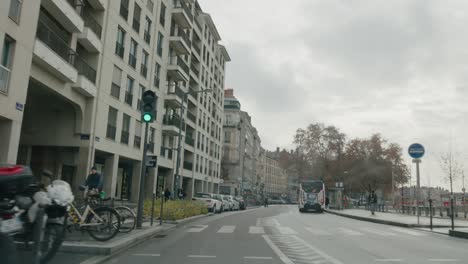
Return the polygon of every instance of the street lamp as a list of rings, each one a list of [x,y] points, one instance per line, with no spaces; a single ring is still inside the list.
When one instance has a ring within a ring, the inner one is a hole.
[[[177,192],[179,188],[179,183],[180,179],[179,170],[181,157],[180,156],[181,148],[182,130],[183,122],[184,108],[185,110],[184,102],[188,100],[188,94],[190,94],[190,92],[184,92],[183,94],[181,110],[181,114],[179,122],[178,139],[177,154],[176,165],[175,176],[174,178],[175,182],[173,185],[173,193],[176,198],[178,194]],[[202,89],[197,91],[193,91],[193,93],[207,93],[212,91],[212,89]]]

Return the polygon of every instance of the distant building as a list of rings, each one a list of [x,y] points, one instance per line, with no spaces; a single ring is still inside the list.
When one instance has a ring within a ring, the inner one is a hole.
[[[262,151],[260,155],[259,166],[258,164],[261,190],[263,195],[271,198],[275,198],[286,197],[288,190],[288,178],[285,170],[281,168],[279,162],[277,152]]]

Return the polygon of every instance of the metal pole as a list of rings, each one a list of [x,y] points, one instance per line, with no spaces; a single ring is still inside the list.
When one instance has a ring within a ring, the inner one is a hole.
[[[154,218],[154,206],[156,197],[156,193],[153,192],[152,202],[151,211],[151,220],[150,225],[153,226]]]
[[[161,196],[160,214],[159,219],[160,219],[159,224],[160,225],[162,225],[163,217],[163,205],[165,196],[164,195],[164,190],[165,178],[163,175],[162,179]]]
[[[451,229],[454,230],[454,196],[452,192],[451,195],[450,199],[451,207]]]
[[[180,179],[179,174],[179,169],[181,161],[180,162],[181,158],[180,154],[181,150],[182,132],[183,121],[184,109],[185,109],[184,104],[187,99],[187,93],[184,93],[183,99],[182,102],[180,119],[179,123],[178,140],[177,152],[176,167],[175,175],[174,180],[175,180],[173,194],[176,199],[177,199],[178,195],[179,183]]]
[[[141,170],[139,192],[138,204],[137,217],[137,221],[136,228],[141,228],[142,226],[143,209],[144,197],[145,183],[146,173],[147,147],[148,133],[149,127],[149,123],[146,122],[145,129],[143,150],[142,161]]]
[[[417,213],[416,211],[417,217],[417,222],[418,226],[420,224],[419,209],[419,202],[420,184],[420,172],[419,165],[421,161],[420,159],[415,159],[416,164],[417,188],[416,199],[416,203]]]
[[[430,228],[432,232],[433,227],[433,223],[432,219],[433,221],[432,216],[433,218],[432,209],[432,199],[429,199],[430,215]]]

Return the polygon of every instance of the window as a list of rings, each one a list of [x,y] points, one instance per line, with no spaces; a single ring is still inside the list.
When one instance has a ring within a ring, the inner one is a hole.
[[[126,21],[128,18],[128,16],[129,0],[121,0],[120,9],[120,14]]]
[[[120,92],[121,82],[122,70],[116,66],[114,65],[112,82],[111,87],[111,95],[117,98],[118,100],[120,97]]]
[[[153,0],[148,0],[147,3],[147,9],[152,13],[154,8],[154,4]]]
[[[142,129],[142,125],[141,121],[138,121],[138,119],[135,123],[135,128],[134,143],[134,147],[140,149],[141,145],[141,139]]]
[[[23,0],[12,0],[10,1],[9,18],[11,19],[17,23],[19,23],[22,8],[22,4]]]
[[[124,48],[125,38],[126,32],[119,26],[118,28],[116,44],[115,54],[122,58],[123,58],[124,54]]]
[[[163,43],[164,37],[162,33],[160,32],[158,32],[157,49],[157,54],[161,57],[162,57],[163,51]]]
[[[146,79],[147,78],[147,74],[148,68],[147,66],[149,54],[144,50],[142,52],[142,62],[140,70],[141,75]]]
[[[141,108],[141,99],[144,92],[146,90],[144,86],[142,85],[140,85],[139,89],[139,93],[137,101],[137,108],[140,112]]]
[[[161,2],[160,16],[160,20],[159,20],[161,25],[164,27],[165,26],[166,12],[166,7],[163,2],[162,4]]]
[[[133,98],[133,93],[134,79],[128,76],[127,77],[127,85],[125,95],[125,101],[128,105],[132,106]]]
[[[225,143],[230,143],[231,141],[230,142],[231,138],[231,132],[229,131],[225,131],[224,140]]]
[[[130,49],[129,54],[129,65],[134,68],[136,68],[137,58],[137,53],[138,45],[136,41],[132,38],[131,41]]]
[[[0,92],[2,92],[7,93],[8,91],[9,82],[11,73],[11,69],[13,65],[13,60],[15,49],[15,40],[10,37],[7,35],[5,35],[3,46],[1,61],[0,70]]]
[[[157,88],[159,88],[160,82],[161,66],[157,61],[155,65],[154,80],[154,86]]]
[[[121,143],[126,144],[128,145],[129,141],[129,137],[130,121],[130,116],[124,113],[123,114],[123,119],[121,135]]]
[[[149,44],[151,39],[151,26],[152,22],[148,16],[146,16],[146,22],[145,22],[144,37],[143,35],[145,42]]]
[[[116,133],[117,115],[118,111],[114,108],[109,106],[108,119],[107,126],[106,137],[110,139],[115,140]]]
[[[132,25],[133,29],[138,33],[139,33],[140,26],[141,8],[138,4],[135,3],[134,6],[133,22]]]

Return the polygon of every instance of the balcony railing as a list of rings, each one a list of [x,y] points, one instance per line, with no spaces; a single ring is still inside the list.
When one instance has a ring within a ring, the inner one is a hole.
[[[188,76],[189,72],[189,68],[185,62],[179,57],[175,56],[170,58],[170,64],[173,65],[177,65],[182,68],[182,69]]]
[[[184,93],[180,88],[178,85],[168,85],[168,89],[167,94],[173,94],[177,95],[180,99],[184,99]]]
[[[125,93],[125,103],[126,103],[131,106],[133,101],[133,94],[128,92],[127,90]]]
[[[172,36],[176,36],[181,37],[183,41],[184,41],[186,45],[190,47],[191,46],[191,42],[188,34],[184,32],[181,28],[175,28],[172,33]]]
[[[108,124],[107,126],[106,137],[111,139],[115,140],[116,134],[116,127],[114,125]]]
[[[134,68],[136,68],[136,64],[137,60],[136,56],[132,54],[129,54],[129,65]]]
[[[193,162],[185,161],[184,162],[183,166],[184,168],[184,169],[192,171],[193,169]]]
[[[11,70],[7,68],[2,65],[0,65],[0,92],[6,93],[8,92],[9,82],[10,78]]]
[[[139,136],[134,136],[134,147],[139,149],[141,146],[141,137]]]
[[[82,57],[76,56],[74,65],[78,72],[78,74],[82,75],[88,79],[90,81],[95,84],[96,82],[96,70],[94,69],[81,58]]]
[[[140,71],[141,75],[146,78],[147,77],[147,73],[148,69],[146,65],[142,64],[141,63]]]
[[[198,78],[199,74],[200,73],[198,68],[196,67],[194,63],[191,63],[191,69]]]
[[[178,128],[180,127],[180,123],[181,121],[179,116],[175,114],[171,115],[164,115],[163,122],[164,125],[174,126]],[[182,130],[185,131],[185,123],[182,119]]]
[[[125,47],[124,47],[122,43],[116,42],[115,54],[122,58],[123,58],[124,54]]]
[[[185,143],[193,147],[195,144],[194,139],[191,137],[187,136],[186,138],[185,136]]]
[[[10,1],[9,17],[14,21],[17,23],[19,23],[21,14],[22,6],[22,1],[18,0],[14,0]]]
[[[183,8],[184,11],[189,18],[190,21],[193,21],[193,16],[190,9],[189,8],[186,3],[185,0],[175,0],[173,1],[174,5],[174,8]]]
[[[45,22],[40,20],[38,24],[37,31],[37,38],[49,47],[53,51],[62,58],[72,65],[74,64],[75,54],[76,54],[63,39],[58,36],[51,28],[49,28]]]
[[[144,33],[143,38],[144,36],[144,41],[149,44],[151,39],[151,36],[149,32],[145,30]]]
[[[111,95],[117,98],[118,100],[120,97],[120,86],[116,85],[118,84],[112,83],[111,86]]]
[[[196,123],[196,115],[190,111],[187,111],[187,118],[193,122],[194,123]]]
[[[125,131],[122,130],[121,133],[121,143],[126,144],[130,143],[129,142],[129,132]]]
[[[82,11],[82,16],[84,21],[84,25],[92,30],[98,37],[99,38],[101,38],[102,31],[102,27],[91,14],[87,9],[84,9],[83,13]]]

